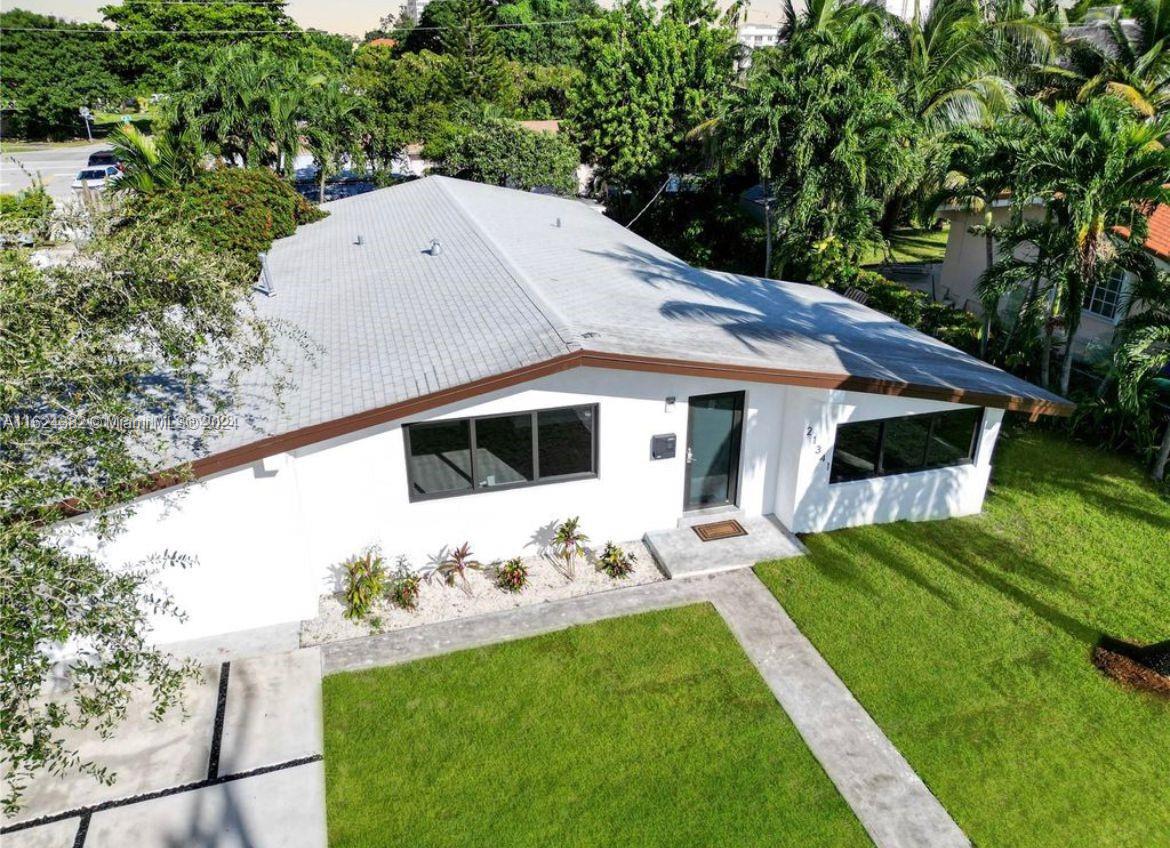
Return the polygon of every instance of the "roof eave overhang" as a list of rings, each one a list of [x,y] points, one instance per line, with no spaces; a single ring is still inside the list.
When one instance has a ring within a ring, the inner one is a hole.
[[[1076,409],[1070,402],[925,385],[864,377],[797,370],[652,357],[600,351],[577,350],[537,363],[414,398],[258,440],[193,461],[191,465],[195,477],[203,477],[250,464],[266,457],[342,437],[361,430],[420,414],[429,410],[578,367],[590,367],[770,383],[820,389],[834,389],[974,405],[1027,413],[1034,419],[1041,415],[1068,416]]]

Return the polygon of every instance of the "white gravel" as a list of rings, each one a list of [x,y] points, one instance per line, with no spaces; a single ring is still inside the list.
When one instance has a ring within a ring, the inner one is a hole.
[[[320,600],[318,617],[302,622],[301,645],[309,646],[573,597],[626,586],[646,584],[666,579],[643,544],[639,541],[622,544],[623,549],[637,557],[634,571],[626,578],[611,578],[596,568],[595,552],[591,551],[588,559],[578,558],[575,570],[575,579],[569,580],[561,571],[559,565],[542,556],[524,558],[529,570],[528,582],[521,591],[513,593],[497,588],[489,571],[468,571],[469,593],[457,578],[455,587],[449,587],[438,577],[421,581],[418,608],[412,611],[404,610],[383,599],[378,602],[367,621],[355,621],[344,618],[344,607],[340,595],[323,595]]]

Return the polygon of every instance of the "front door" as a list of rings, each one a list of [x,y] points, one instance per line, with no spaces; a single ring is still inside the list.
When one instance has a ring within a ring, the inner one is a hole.
[[[689,397],[687,448],[686,452],[685,509],[692,509],[736,503],[741,446],[744,392],[734,392]]]

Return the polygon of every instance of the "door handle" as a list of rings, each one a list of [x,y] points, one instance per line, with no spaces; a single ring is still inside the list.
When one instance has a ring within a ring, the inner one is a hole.
[[[692,449],[689,445],[686,450],[685,459],[685,463],[689,464],[693,463],[693,453]]]

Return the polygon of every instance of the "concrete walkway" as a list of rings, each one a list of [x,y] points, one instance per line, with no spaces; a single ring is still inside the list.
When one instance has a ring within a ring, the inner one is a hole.
[[[108,787],[83,774],[42,775],[29,787],[24,808],[16,819],[2,821],[0,841],[4,848],[124,848],[128,846],[194,846],[214,848],[279,845],[300,848],[325,848],[326,840],[319,652],[316,648],[222,663],[205,669],[204,679],[188,690],[186,720],[172,713],[159,724],[148,719],[148,699],[132,706],[125,723],[110,740],[96,739],[92,733],[76,735],[82,756],[111,766],[119,778]]]
[[[321,648],[325,673],[399,664],[450,652],[520,639],[620,616],[704,602],[713,603],[808,745],[878,848],[970,848],[970,842],[884,734],[752,571],[742,570],[640,586],[326,645]]]

